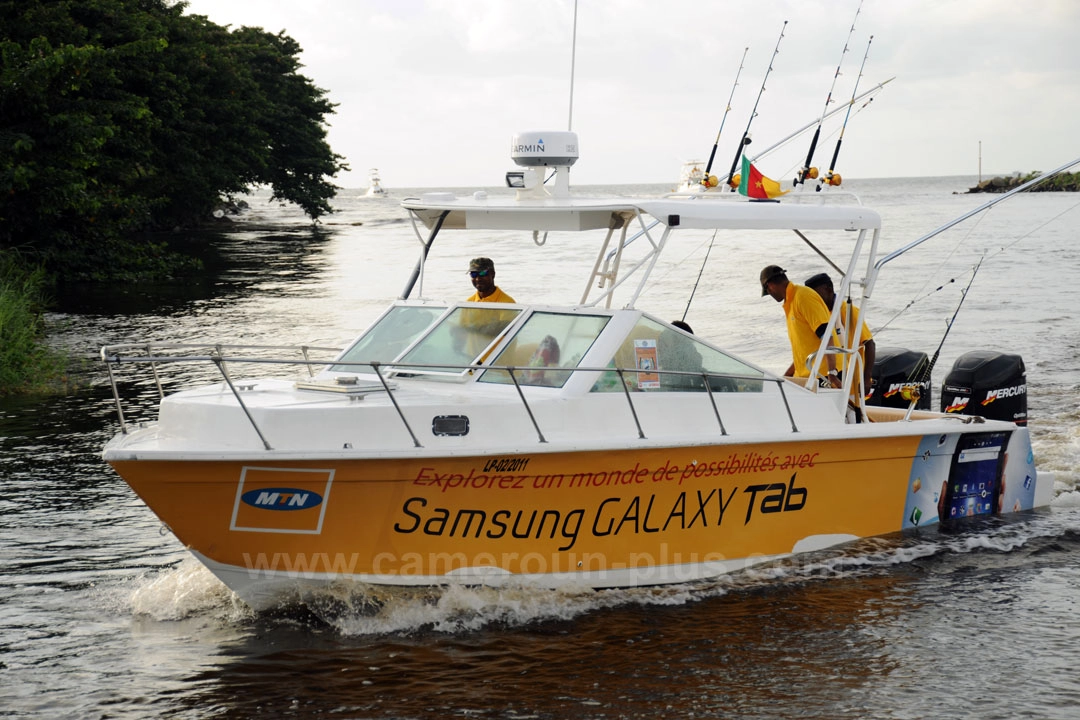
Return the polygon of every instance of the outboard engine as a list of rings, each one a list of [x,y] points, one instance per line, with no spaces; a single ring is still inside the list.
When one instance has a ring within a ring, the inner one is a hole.
[[[981,416],[986,418],[1011,421],[1022,426],[1027,424],[1026,370],[1022,359],[1019,355],[988,351],[972,351],[962,355],[957,359],[942,385],[941,398],[941,412]]]
[[[872,370],[871,390],[866,405],[899,408],[908,408],[911,403],[900,394],[903,387],[912,383],[909,379],[920,373],[928,363],[927,353],[899,348],[886,348],[877,348],[874,366]],[[916,404],[916,409],[927,410],[931,409],[931,382],[929,378],[920,383],[920,397]]]

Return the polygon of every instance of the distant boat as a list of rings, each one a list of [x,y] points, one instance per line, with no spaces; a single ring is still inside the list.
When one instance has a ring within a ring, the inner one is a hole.
[[[381,181],[378,170],[373,167],[369,172],[369,181],[370,183],[366,193],[366,197],[386,197],[388,193],[381,185]]]
[[[684,162],[680,175],[679,182],[676,192],[684,193],[687,192],[699,192],[704,190],[702,183],[705,178],[705,163],[699,160]]]

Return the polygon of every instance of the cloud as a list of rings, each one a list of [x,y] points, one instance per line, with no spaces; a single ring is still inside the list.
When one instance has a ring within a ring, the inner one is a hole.
[[[841,72],[832,96],[836,104],[849,100],[870,35],[874,37],[860,87],[897,77],[866,109],[852,114],[837,169],[847,176],[874,177],[975,174],[980,142],[988,174],[1053,168],[1078,151],[1071,120],[1080,110],[1080,54],[1073,49],[1072,30],[1080,24],[1080,4],[1065,0],[1020,3],[1002,0],[904,1],[865,0],[844,54],[858,1],[778,0],[768,3],[730,0],[726,2],[623,0],[578,5],[572,125],[581,138],[582,157],[574,171],[575,183],[675,182],[681,161],[709,156],[745,46],[750,48],[721,139],[717,164],[726,172],[771,62],[772,69],[750,130],[759,149],[819,117],[842,55]],[[355,169],[338,184],[364,186],[367,167],[380,167],[386,186],[496,185],[510,164],[507,149],[511,134],[526,129],[565,129],[569,121],[571,46],[574,6],[571,0],[526,3],[497,0],[322,0],[292,1],[191,0],[189,10],[220,24],[254,25],[291,34],[304,49],[305,72],[339,104],[330,133],[331,144]],[[761,161],[765,173],[779,178],[802,163],[809,137]],[[843,117],[828,125],[814,160],[827,165]],[[788,20],[778,54],[773,55],[784,20]]]

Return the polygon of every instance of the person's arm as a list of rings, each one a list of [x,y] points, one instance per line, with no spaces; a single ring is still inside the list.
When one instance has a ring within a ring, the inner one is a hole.
[[[825,360],[828,367],[827,375],[830,386],[835,387],[843,386],[836,367],[836,355],[826,352]],[[831,334],[827,343],[827,349],[840,347],[833,341],[835,340]]]
[[[876,354],[876,346],[875,341],[871,338],[866,341],[863,345],[864,355],[864,366],[863,370],[864,378],[864,393],[869,393],[872,380],[872,375]]]
[[[836,368],[836,355],[826,352],[825,359],[825,363],[827,367],[827,375],[830,386],[834,387],[838,387],[842,384],[839,378]],[[823,336],[828,325],[827,321],[816,328],[815,332],[819,338]],[[827,343],[826,349],[839,347],[834,341],[834,337],[830,333]]]

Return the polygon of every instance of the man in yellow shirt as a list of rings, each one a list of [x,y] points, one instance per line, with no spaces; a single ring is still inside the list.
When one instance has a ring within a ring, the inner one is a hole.
[[[490,344],[517,315],[518,311],[502,311],[471,309],[462,309],[460,319],[461,328],[467,332],[467,351],[474,357]],[[493,303],[516,303],[513,298],[496,286],[494,264],[490,258],[478,257],[470,261],[468,273],[476,292],[466,300],[470,302]]]
[[[762,270],[759,277],[762,289],[762,296],[768,295],[778,302],[782,302],[792,351],[792,365],[785,371],[785,376],[810,377],[805,362],[807,356],[817,351],[822,337],[828,325],[830,313],[821,297],[810,288],[790,282],[784,269],[776,265],[769,265]],[[821,367],[830,386],[835,388],[842,386],[838,374],[835,354],[828,353],[822,362]],[[839,347],[835,330],[828,340],[828,347]]]
[[[862,359],[863,373],[863,394],[870,393],[872,373],[876,355],[876,345],[871,333],[867,324],[861,322],[859,310],[853,306],[850,300],[845,300],[840,311],[839,323],[845,328],[859,328],[860,337],[859,342],[859,352]],[[830,311],[834,308],[836,297],[832,281],[827,273],[819,273],[806,280],[805,285],[818,293]]]

